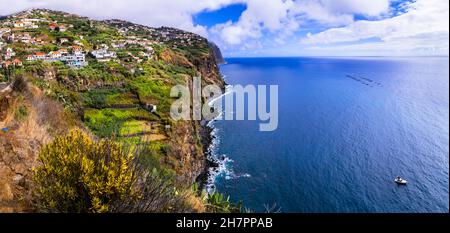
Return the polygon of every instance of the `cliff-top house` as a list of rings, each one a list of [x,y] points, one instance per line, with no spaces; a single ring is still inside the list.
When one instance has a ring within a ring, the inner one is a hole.
[[[14,53],[13,49],[8,47],[5,52],[4,56],[5,60],[11,59],[14,55],[15,57],[15,51]]]

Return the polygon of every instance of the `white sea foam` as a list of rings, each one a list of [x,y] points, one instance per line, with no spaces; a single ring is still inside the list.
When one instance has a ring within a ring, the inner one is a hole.
[[[207,181],[205,186],[208,193],[213,193],[216,189],[215,184],[217,177],[223,177],[228,180],[243,177],[251,177],[250,174],[245,173],[243,174],[235,174],[232,167],[233,160],[229,158],[226,154],[218,154],[218,147],[220,143],[220,138],[218,134],[219,129],[213,125],[219,120],[220,120],[225,112],[222,108],[219,114],[214,120],[208,122],[207,126],[212,128],[211,135],[211,143],[208,148],[208,159],[218,165],[215,167],[210,167],[208,173]],[[208,105],[211,106],[213,105],[215,101],[221,101],[226,95],[234,93],[230,85],[225,86],[225,93],[220,96],[209,101]]]

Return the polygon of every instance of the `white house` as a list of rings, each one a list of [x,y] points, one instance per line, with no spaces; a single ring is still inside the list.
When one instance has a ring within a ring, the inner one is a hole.
[[[53,59],[57,59],[61,58],[62,55],[61,54],[59,51],[52,51],[48,54],[49,58]]]
[[[85,55],[83,54],[77,54],[79,55],[73,54],[69,54],[71,55],[66,55],[61,57],[59,60],[63,62],[67,65],[71,67],[79,68],[84,66],[88,65],[88,62],[85,61]]]
[[[34,59],[37,60],[46,60],[46,54],[42,52],[38,52],[34,54]]]
[[[144,105],[144,109],[145,109],[150,112],[153,113],[155,113],[157,109],[157,106],[156,105],[148,104],[148,103]]]
[[[99,61],[103,62],[104,61],[110,61],[112,59],[117,57],[116,53],[111,51],[109,51],[105,49],[100,49],[98,50],[94,50],[89,53],[93,56],[93,57]]]
[[[17,38],[20,42],[25,43],[30,43],[32,39],[30,35],[27,33],[25,33],[19,36],[17,36]]]
[[[62,44],[69,42],[69,39],[67,38],[59,38],[59,43]]]
[[[83,49],[79,46],[73,46],[72,49],[74,54],[79,55],[83,54]]]
[[[34,55],[27,55],[26,58],[27,61],[35,61],[36,60]]]
[[[14,23],[14,27],[17,28],[21,28],[25,27],[25,22],[21,21],[17,21]]]
[[[4,56],[5,58],[5,60],[11,59],[14,55],[15,57],[15,53],[12,48],[7,48]]]

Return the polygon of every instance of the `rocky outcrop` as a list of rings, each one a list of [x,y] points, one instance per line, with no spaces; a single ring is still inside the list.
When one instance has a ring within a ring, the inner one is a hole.
[[[63,108],[59,103],[46,97],[39,89],[32,86],[28,86],[19,88],[20,85],[14,83],[13,90],[6,95],[0,95],[0,185],[0,212],[16,212],[31,211],[24,200],[29,200],[26,195],[29,195],[31,184],[32,167],[36,165],[37,155],[40,149],[52,139],[52,133],[55,135],[61,134],[73,126],[68,120]],[[19,120],[15,116],[17,111],[20,107],[26,109],[26,116]]]
[[[211,42],[209,42],[209,45],[211,49],[214,56],[215,60],[217,64],[221,64],[225,63],[225,61],[221,52],[219,48],[215,43]]]

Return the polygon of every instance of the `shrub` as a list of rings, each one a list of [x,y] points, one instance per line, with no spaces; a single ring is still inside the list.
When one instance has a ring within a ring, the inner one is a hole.
[[[215,192],[211,194],[206,194],[207,196],[207,201],[206,208],[207,212],[220,213],[240,213],[242,208],[242,203],[238,203],[236,204],[230,201],[230,197],[229,196],[225,197],[222,193]]]
[[[73,130],[68,135],[56,138],[53,142],[43,148],[38,156],[42,165],[34,169],[34,175],[33,180],[36,186],[35,194],[38,201],[38,207],[44,211],[53,212],[108,212],[111,207],[111,203],[118,200],[123,200],[126,198],[133,198],[135,195],[132,188],[135,178],[131,169],[132,157],[131,153],[126,153],[122,146],[109,140],[94,141],[84,133],[79,130]]]
[[[194,211],[189,201],[192,197],[189,192],[178,190],[172,182],[171,178],[164,175],[155,168],[152,169],[145,165],[140,163],[142,157],[148,152],[148,148],[128,147],[118,143],[111,139],[106,139],[95,141],[80,130],[72,130],[68,135],[58,137],[39,152],[39,160],[42,164],[34,169],[33,177],[34,187],[34,201],[39,211],[50,212],[133,212],[190,212]]]

